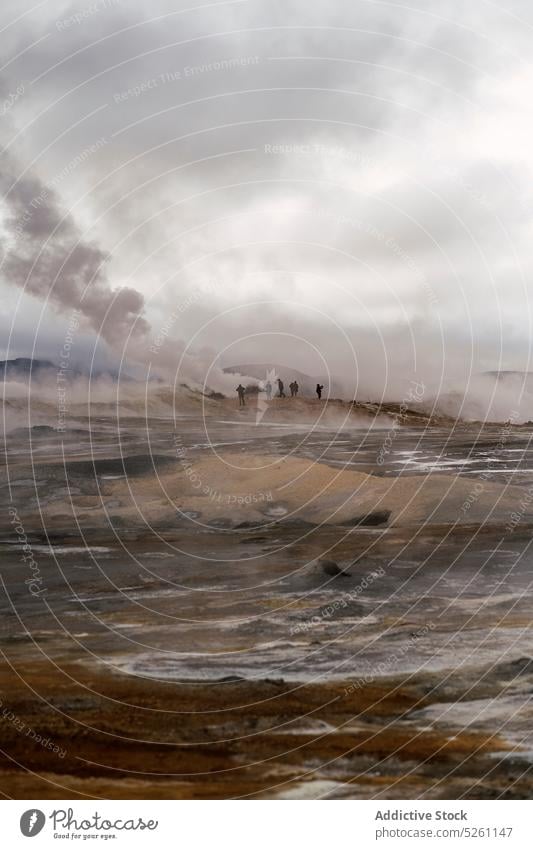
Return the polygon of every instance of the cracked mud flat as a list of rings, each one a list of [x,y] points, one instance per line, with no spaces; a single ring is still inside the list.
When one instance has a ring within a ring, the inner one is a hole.
[[[2,490],[0,647],[2,651],[0,792],[15,798],[529,798],[531,794],[533,652],[530,543],[533,520],[526,507],[513,534],[504,528],[533,479],[529,432],[517,428],[500,448],[498,428],[402,429],[384,466],[376,463],[383,430],[314,431],[209,421],[189,418],[180,422],[130,420],[116,439],[113,422],[103,418],[60,437],[46,428],[10,433]],[[32,576],[7,509],[14,507],[32,549],[44,592],[32,596],[27,581]],[[199,494],[186,470],[191,468],[208,490]],[[472,491],[477,495],[468,509],[461,509]],[[176,454],[176,428],[182,453]]]

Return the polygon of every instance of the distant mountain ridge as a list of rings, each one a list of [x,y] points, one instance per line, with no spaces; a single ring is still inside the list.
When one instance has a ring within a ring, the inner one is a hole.
[[[20,357],[12,359],[0,361],[0,381],[27,382],[34,378],[41,380],[56,379],[60,366],[48,360],[33,358]],[[92,372],[72,366],[62,372],[66,380],[84,377],[93,379],[105,376],[118,380],[129,381],[133,379],[124,373],[119,374],[113,371],[103,370],[93,370]]]
[[[533,380],[533,371],[509,370],[496,370],[494,371],[489,371],[483,372],[483,376],[489,376],[495,378],[499,380],[503,380],[510,377],[516,378],[517,377],[524,380]]]

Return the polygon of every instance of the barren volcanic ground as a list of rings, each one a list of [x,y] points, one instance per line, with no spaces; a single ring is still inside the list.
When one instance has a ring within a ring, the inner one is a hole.
[[[338,412],[331,406],[323,420],[291,422],[287,410],[261,418],[209,401],[208,416],[112,418],[102,410],[59,433],[47,426],[13,429],[7,436],[1,500],[1,553],[0,792],[13,798],[493,798],[531,798],[533,650],[531,606],[533,503],[533,463],[529,430],[417,421],[403,426],[384,415],[372,423],[362,410],[338,428]]]

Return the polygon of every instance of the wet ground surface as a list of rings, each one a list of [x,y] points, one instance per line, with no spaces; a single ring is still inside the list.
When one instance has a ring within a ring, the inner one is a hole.
[[[50,536],[35,520],[41,506],[61,485],[71,489],[115,478],[148,475],[175,462],[175,436],[190,457],[231,446],[232,451],[303,456],[380,475],[457,474],[519,484],[526,494],[533,479],[530,434],[523,429],[394,429],[384,463],[377,462],[388,429],[340,432],[239,425],[225,421],[183,419],[175,423],[155,422],[130,422],[117,440],[112,422],[100,421],[60,437],[45,429],[13,433],[7,443],[7,472],[2,490],[0,645],[5,659],[1,681],[3,749],[0,788],[5,794],[31,798],[46,796],[256,797],[521,798],[531,794],[533,662],[531,528],[523,522],[511,533],[500,526],[324,527],[272,524],[268,528],[231,530],[164,527],[150,532],[142,525],[55,528]],[[26,731],[28,727],[67,753],[63,758]],[[8,513],[11,504],[21,522],[17,533]],[[22,559],[27,537],[35,566]],[[23,730],[5,713],[6,707],[23,725]]]
[[[51,428],[43,427],[13,431],[7,441],[6,458],[9,467],[28,462],[30,455],[36,464],[63,461],[63,455],[71,463],[85,459],[92,465],[94,460],[99,475],[131,474],[136,472],[128,458],[142,458],[140,472],[156,467],[163,457],[175,461],[177,444],[193,456],[226,450],[305,457],[339,466],[382,475],[436,474],[443,473],[478,476],[483,473],[493,480],[527,485],[533,482],[533,429],[524,427],[511,429],[506,425],[481,428],[476,425],[458,424],[452,428],[413,428],[399,426],[393,416],[389,426],[381,419],[380,424],[369,429],[346,428],[333,431],[317,426],[310,430],[307,425],[264,424],[227,419],[203,419],[184,417],[173,421],[161,420],[126,420],[117,438],[116,425],[106,420],[92,419],[90,431],[87,424],[60,434]],[[107,468],[97,466],[105,459],[110,460]]]

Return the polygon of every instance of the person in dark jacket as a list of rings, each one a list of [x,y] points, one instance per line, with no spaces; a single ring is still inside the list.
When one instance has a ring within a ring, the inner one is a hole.
[[[284,385],[283,381],[279,378],[278,377],[277,381],[279,393],[279,397],[286,397],[284,391]]]
[[[239,385],[236,389],[239,399],[239,406],[245,406],[245,387],[240,384]]]
[[[316,393],[319,400],[320,400],[322,395],[322,391],[324,387],[318,383],[317,382],[316,389]]]

